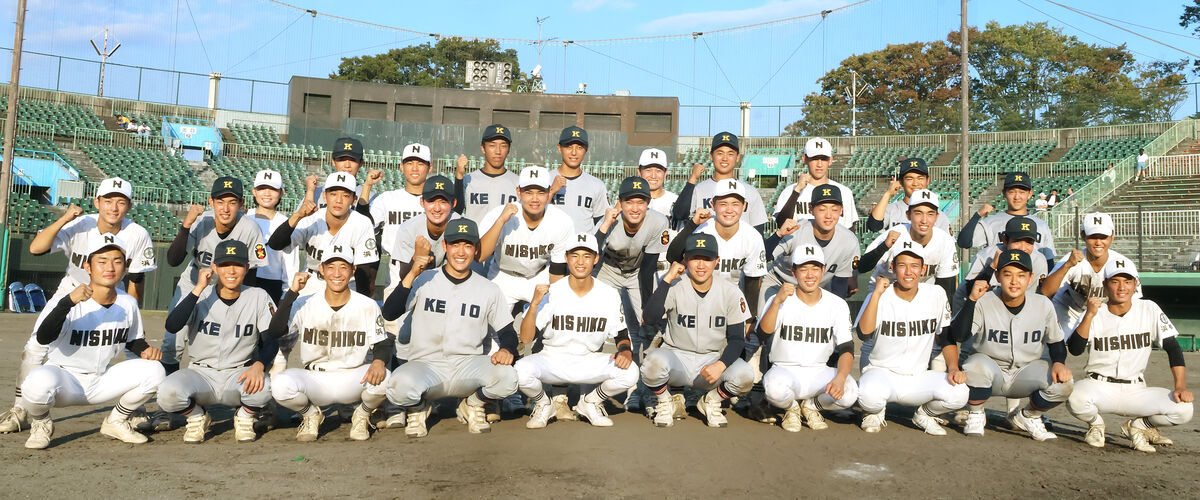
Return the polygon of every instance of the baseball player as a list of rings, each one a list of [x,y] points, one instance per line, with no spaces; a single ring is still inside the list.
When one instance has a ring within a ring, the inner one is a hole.
[[[249,270],[249,254],[244,242],[228,240],[218,243],[210,268],[200,270],[193,290],[173,308],[166,319],[166,329],[177,334],[182,333],[189,353],[189,366],[167,376],[158,389],[158,404],[162,410],[184,416],[187,420],[183,442],[196,444],[204,441],[212,420],[205,407],[216,405],[238,407],[233,419],[234,437],[239,442],[253,442],[257,436],[253,426],[256,414],[271,401],[270,381],[265,371],[276,355],[277,343],[262,339],[269,327],[275,307],[267,292],[258,288],[244,286],[243,281]]]
[[[283,178],[279,172],[267,169],[256,173],[252,191],[256,206],[252,219],[258,226],[264,243],[276,229],[287,221],[288,216],[275,211],[284,193]],[[266,264],[255,270],[256,286],[265,290],[274,302],[278,302],[288,285],[288,277],[299,271],[299,259],[295,251],[280,252],[265,246]]]
[[[925,250],[918,242],[907,242],[911,245],[893,246],[888,259],[895,282],[884,276],[877,277],[875,287],[855,322],[860,339],[875,338],[874,349],[859,379],[859,404],[864,413],[862,428],[869,433],[878,433],[886,424],[884,411],[887,403],[897,403],[907,406],[919,406],[913,417],[913,423],[930,435],[946,435],[936,417],[965,406],[969,398],[965,374],[958,370],[958,348],[948,336],[951,319],[948,296],[942,287],[922,282],[922,276],[926,275]],[[944,373],[928,369],[934,343],[942,344],[949,372]]]
[[[1006,174],[1003,186],[1003,194],[1007,202],[1006,212],[988,216],[994,209],[990,204],[986,204],[964,224],[957,237],[957,243],[960,248],[988,248],[997,244],[1008,219],[1017,216],[1026,216],[1037,222],[1038,242],[1038,251],[1050,262],[1054,262],[1056,253],[1053,236],[1049,225],[1042,219],[1029,214],[1027,204],[1032,194],[1031,178],[1024,172],[1011,172]]]
[[[783,191],[789,195],[779,197],[773,211],[777,225],[781,226],[788,218],[798,222],[812,219],[811,206],[806,202],[812,198],[814,187],[820,186],[824,188],[833,187],[839,191],[843,209],[839,223],[848,229],[852,228],[858,217],[852,191],[844,185],[828,178],[828,171],[832,164],[832,146],[827,140],[820,138],[812,138],[807,141],[802,159],[807,168],[808,172],[799,176],[796,182],[787,186]]]
[[[289,218],[286,224],[281,224],[272,234],[267,243],[270,248],[282,251],[297,249],[306,255],[306,270],[317,279],[300,290],[304,295],[316,294],[323,290],[325,283],[319,266],[324,261],[323,250],[336,245],[346,249],[355,248],[355,274],[352,279],[352,284],[359,293],[369,296],[373,293],[373,286],[379,258],[376,239],[370,218],[354,211],[351,206],[355,203],[356,181],[350,173],[335,172],[327,176],[322,194],[328,206],[318,210],[316,204],[306,199]]]
[[[181,274],[172,298],[171,309],[196,285],[199,271],[210,267],[218,244],[230,240],[241,241],[252,253],[249,262],[250,268],[244,279],[247,283],[254,283],[256,268],[267,265],[267,256],[260,229],[252,217],[246,217],[241,211],[243,204],[243,186],[241,181],[232,177],[221,177],[215,180],[208,200],[212,211],[206,212],[202,205],[192,205],[168,251],[167,258],[170,266],[179,266],[190,253],[191,259]],[[164,333],[163,348],[163,361],[169,373],[178,369],[185,343],[178,342],[175,332],[169,329]]]
[[[49,414],[51,407],[109,404],[115,403],[115,407],[100,426],[100,434],[132,444],[146,443],[147,438],[133,429],[129,416],[153,396],[166,375],[159,361],[162,352],[146,343],[137,301],[118,287],[126,272],[127,253],[125,245],[118,236],[91,230],[80,264],[89,279],[58,299],[40,315],[35,326],[35,341],[47,351],[45,363],[31,370],[23,381],[21,407],[31,418],[30,436],[25,444],[26,448],[43,449],[49,446],[53,433],[53,423]],[[109,365],[110,361],[124,349],[140,357]]]
[[[422,205],[422,195],[431,166],[431,153],[428,147],[422,144],[413,143],[406,146],[402,152],[402,169],[405,181],[405,188],[383,192],[372,199],[370,195],[372,186],[383,179],[383,171],[375,169],[371,170],[366,177],[358,202],[360,214],[365,199],[371,199],[368,213],[376,228],[380,243],[385,245],[396,239],[396,232],[402,223],[424,213]],[[389,284],[398,278],[395,269],[389,268]],[[448,190],[452,188],[452,184],[447,183],[443,186]]]
[[[574,410],[595,426],[610,427],[614,424],[606,414],[603,403],[608,398],[624,394],[638,383],[638,367],[633,362],[633,353],[618,290],[591,276],[592,270],[599,259],[596,237],[582,232],[565,250],[569,276],[551,285],[540,284],[536,286],[530,311],[523,316],[520,339],[523,344],[532,344],[537,333],[541,331],[543,350],[521,359],[515,365],[520,390],[534,404],[526,428],[544,428],[556,411],[543,389],[543,384],[600,384],[582,397]],[[607,340],[615,340],[618,352],[611,354],[600,352]]]
[[[822,409],[847,409],[858,400],[857,383],[849,376],[854,359],[849,309],[844,299],[821,289],[820,285],[826,266],[820,245],[805,243],[796,247],[791,257],[793,278],[797,282],[782,284],[777,294],[770,297],[757,325],[757,330],[772,339],[769,356],[773,366],[762,376],[767,402],[786,411],[781,426],[789,432],[799,432],[802,428],[802,415],[811,429],[820,430],[828,427],[820,413]]]
[[[1084,371],[1087,375],[1078,382],[1068,401],[1068,408],[1073,415],[1090,425],[1084,440],[1093,447],[1103,447],[1105,442],[1105,425],[1099,413],[1112,413],[1133,418],[1122,425],[1122,433],[1130,438],[1134,449],[1144,452],[1156,452],[1154,445],[1170,445],[1174,442],[1160,433],[1160,427],[1186,424],[1192,418],[1194,394],[1186,388],[1186,370],[1183,354],[1177,340],[1178,332],[1156,303],[1136,297],[1139,275],[1133,262],[1124,258],[1110,258],[1103,271],[1107,305],[1098,297],[1088,297],[1086,311],[1075,326],[1067,344],[1071,355],[1080,355],[1091,349]],[[1174,383],[1173,389],[1148,387],[1143,377],[1154,343],[1158,343],[1167,354]]]
[[[467,159],[463,154],[457,159],[454,189],[457,201],[455,211],[465,217],[474,221],[480,221],[490,209],[517,202],[518,175],[505,167],[512,141],[511,131],[502,124],[492,124],[483,130],[480,149],[484,160],[484,165],[474,172],[466,173]]]
[[[969,411],[964,429],[966,436],[983,436],[986,422],[983,406],[992,395],[1030,399],[1026,406],[1009,412],[1008,418],[1014,427],[1028,432],[1037,442],[1057,438],[1043,426],[1041,415],[1065,401],[1070,394],[1073,386],[1071,371],[1065,366],[1066,352],[1063,335],[1049,299],[1029,289],[1029,282],[1034,280],[1034,259],[1024,250],[1010,249],[1000,254],[996,276],[1000,285],[989,292],[987,282],[977,281],[968,300],[953,320],[951,326],[951,340],[963,344],[963,352],[971,353],[962,364],[969,390]],[[1042,359],[1043,351],[1049,349],[1050,361]]]
[[[457,408],[458,420],[466,424],[470,433],[488,433],[491,428],[485,416],[485,404],[506,398],[517,391],[517,373],[512,366],[517,352],[517,336],[507,299],[497,285],[471,269],[480,241],[477,225],[469,219],[459,219],[450,224],[443,238],[442,245],[446,256],[444,266],[417,275],[430,259],[423,258],[420,267],[414,265],[408,276],[384,304],[389,318],[407,312],[398,341],[409,345],[408,361],[394,370],[387,394],[389,400],[407,409],[406,435],[415,438],[427,436],[426,420],[431,410],[430,401],[446,397],[465,398]],[[498,349],[488,356],[485,343],[493,332],[498,340]]]
[[[550,196],[550,204],[558,206],[572,218],[576,232],[593,232],[610,206],[607,196],[607,189],[603,181],[583,171],[581,166],[588,149],[588,138],[586,130],[572,125],[562,130],[558,144],[558,150],[561,156],[561,163],[557,170],[549,190]]]
[[[707,169],[701,164],[694,165],[693,170],[675,203],[672,216],[676,221],[685,221],[693,214],[701,209],[712,209],[714,194],[721,181],[733,180],[741,184],[748,204],[742,215],[744,221],[761,233],[768,219],[762,198],[756,189],[735,178],[735,170],[740,163],[739,138],[730,132],[720,132],[713,137],[710,150],[710,156],[714,169],[712,178],[699,181]]]
[[[888,188],[869,212],[866,224],[868,230],[877,231],[910,222],[907,215],[908,203],[915,191],[928,188],[930,177],[926,161],[920,158],[898,159],[898,175],[890,181]],[[934,226],[950,232],[950,221],[944,213],[940,212]],[[891,201],[894,196],[902,190],[904,194],[903,198]]]
[[[331,161],[334,173],[340,172],[348,173],[355,181],[363,163],[363,145],[357,138],[343,137],[334,141],[331,153]],[[318,209],[326,208],[326,200],[323,194],[324,186],[318,184],[320,178],[316,175],[311,175],[306,178],[306,194],[304,199],[311,199]],[[355,201],[351,206],[365,215],[369,215],[369,198],[361,202],[367,204],[359,207],[358,198],[361,191],[361,186],[355,186]]]
[[[1035,221],[1025,216],[1012,217],[1007,223],[998,246],[978,252],[964,280],[957,287],[951,301],[952,310],[959,311],[974,287],[976,281],[985,281],[991,286],[1000,286],[996,272],[1006,251],[1018,250],[1035,256],[1037,236]],[[1041,258],[1032,260],[1032,277],[1029,281],[1028,285],[1030,292],[1039,293],[1041,282],[1047,275],[1046,262]]]
[[[1059,261],[1041,285],[1041,293],[1052,298],[1063,332],[1069,332],[1084,313],[1088,299],[1094,297],[1104,300],[1105,294],[1103,271],[1108,262],[1116,260],[1128,260],[1125,256],[1110,248],[1114,240],[1115,227],[1109,214],[1098,212],[1084,215],[1081,225],[1081,235],[1086,244],[1084,250],[1073,250]],[[1141,298],[1141,287],[1138,283],[1134,298]]]
[[[692,387],[706,392],[697,403],[697,410],[705,416],[708,427],[726,427],[727,420],[722,409],[722,403],[732,397],[745,395],[754,383],[754,369],[739,357],[743,352],[746,335],[745,324],[751,317],[746,301],[737,286],[724,279],[714,278],[719,260],[717,237],[706,233],[687,235],[683,265],[675,262],[646,305],[644,321],[647,325],[661,325],[663,332],[663,345],[646,353],[641,370],[642,382],[658,397],[653,420],[657,427],[670,427],[677,418],[685,418],[682,394],[673,397],[668,387]],[[685,268],[687,279],[679,280]]]
[[[673,218],[673,209],[678,197],[676,193],[666,190],[664,186],[668,171],[669,163],[665,152],[656,148],[648,148],[640,153],[638,167],[638,175],[646,180],[650,193],[649,209],[667,217],[669,222],[668,235],[668,241],[672,241],[682,226],[682,221],[678,221]],[[656,280],[661,278],[669,267],[665,250],[659,254],[656,266]]]
[[[848,298],[857,288],[855,269],[860,258],[859,241],[853,232],[838,222],[844,209],[840,190],[833,186],[823,185],[811,189],[810,205],[811,219],[802,223],[788,219],[764,242],[766,254],[772,256],[770,270],[764,278],[763,295],[775,295],[782,283],[796,284],[792,271],[793,265],[790,258],[801,245],[813,244],[821,248],[824,267],[819,286],[842,298]]]
[[[436,175],[424,182],[419,203],[420,213],[400,224],[392,234],[390,239],[382,240],[383,250],[389,254],[389,280],[384,292],[384,297],[390,296],[402,278],[407,274],[419,244],[423,255],[433,251],[434,259],[433,267],[440,265],[444,256],[439,243],[449,222],[459,216],[454,212],[456,202],[453,192],[453,183],[446,176]]]
[[[295,438],[301,442],[316,441],[324,416],[320,406],[361,402],[355,409],[351,418],[350,439],[362,441],[370,438],[371,416],[386,398],[388,372],[385,366],[392,356],[395,341],[384,331],[384,321],[378,304],[368,296],[355,292],[350,288],[357,256],[354,248],[333,242],[322,249],[319,271],[325,282],[322,292],[299,297],[309,280],[309,273],[297,273],[263,337],[267,340],[277,340],[269,337],[286,333],[281,343],[299,343],[302,368],[290,368],[272,377],[270,390],[273,398],[281,405],[298,413],[303,417]],[[335,200],[329,200],[330,209],[336,206]],[[326,194],[332,188],[327,183]]]

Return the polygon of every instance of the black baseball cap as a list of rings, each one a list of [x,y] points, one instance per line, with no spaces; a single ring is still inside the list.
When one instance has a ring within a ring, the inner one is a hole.
[[[215,248],[212,263],[219,264],[230,262],[243,266],[248,266],[248,248],[244,242],[237,240],[225,240],[218,243]]]
[[[728,132],[721,132],[713,136],[710,152],[713,151],[722,146],[728,146],[736,151],[740,151],[738,135]]]
[[[453,183],[448,177],[439,174],[426,179],[422,191],[422,199],[428,201],[441,197],[451,202],[455,200]]]
[[[228,176],[224,176],[216,179],[213,184],[210,194],[210,198],[217,199],[227,194],[233,194],[239,199],[244,199],[242,180]]]
[[[822,203],[831,202],[839,205],[843,205],[841,190],[836,186],[829,184],[814,186],[810,201],[810,206],[815,206]]]
[[[916,172],[928,176],[929,173],[926,161],[921,158],[910,158],[897,161],[899,169],[899,178],[903,178],[908,172]]]
[[[1032,260],[1029,254],[1021,250],[1004,250],[1001,255],[1000,261],[997,267],[997,272],[1006,266],[1013,265],[1023,268],[1024,270],[1032,272]]]
[[[643,178],[639,176],[632,176],[624,179],[619,188],[619,199],[624,200],[636,197],[643,197],[647,199],[651,199],[651,193],[648,186],[648,182]]]
[[[480,236],[476,223],[469,219],[463,218],[459,218],[449,222],[443,238],[446,244],[450,244],[462,241],[466,241],[473,244],[478,244]]]
[[[1003,186],[1003,190],[1006,191],[1011,188],[1016,187],[1023,188],[1028,190],[1032,190],[1031,182],[1029,176],[1026,172],[1010,172],[1006,174]]]
[[[685,257],[692,257],[699,256],[713,258],[718,258],[718,244],[716,239],[711,235],[703,233],[693,233],[687,237],[684,254]]]
[[[512,138],[509,129],[501,124],[493,124],[486,127],[483,132],[481,142],[485,143],[495,139],[502,139],[511,144]]]
[[[586,148],[588,147],[588,136],[586,130],[576,126],[569,126],[562,130],[558,144],[561,146],[566,146],[576,142]]]
[[[332,158],[336,159],[344,157],[349,157],[362,163],[363,157],[363,145],[358,139],[350,137],[344,137],[336,140],[333,146],[332,154]]]
[[[1006,224],[1004,234],[1005,238],[1009,241],[1028,239],[1036,242],[1038,239],[1038,235],[1036,222],[1031,218],[1023,216],[1017,216],[1010,219]]]

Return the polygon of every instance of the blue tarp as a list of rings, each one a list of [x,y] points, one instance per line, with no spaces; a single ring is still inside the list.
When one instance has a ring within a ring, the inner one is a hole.
[[[14,157],[13,183],[17,185],[23,185],[45,187],[49,189],[49,197],[52,204],[58,204],[58,194],[57,189],[59,180],[79,180],[79,175],[68,166],[56,160],[24,157]]]

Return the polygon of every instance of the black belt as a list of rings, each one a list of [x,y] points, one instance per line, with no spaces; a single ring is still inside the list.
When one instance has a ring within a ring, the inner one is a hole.
[[[314,366],[311,364],[305,366],[306,370],[322,372],[328,371],[324,367],[317,365],[319,366]]]
[[[1106,376],[1093,372],[1087,373],[1090,378],[1106,382],[1122,384],[1129,384],[1142,383],[1144,380],[1140,377],[1137,379],[1132,380],[1120,379]]]

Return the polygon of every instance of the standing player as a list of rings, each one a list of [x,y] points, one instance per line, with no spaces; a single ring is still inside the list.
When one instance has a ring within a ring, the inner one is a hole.
[[[858,217],[852,191],[844,185],[828,178],[828,171],[832,164],[832,145],[823,138],[812,138],[807,141],[802,159],[807,168],[808,172],[799,176],[797,182],[787,186],[783,191],[789,196],[780,196],[773,211],[777,225],[781,226],[788,218],[798,222],[813,218],[810,205],[806,202],[813,197],[813,191],[816,186],[836,188],[840,193],[841,204],[844,208],[839,223],[847,228],[852,228]]]
[[[442,243],[446,257],[446,265],[419,274],[422,267],[414,266],[402,284],[387,300],[385,307],[389,319],[408,313],[398,341],[408,344],[408,361],[394,371],[387,392],[389,401],[407,408],[406,436],[415,438],[427,436],[426,420],[431,410],[430,401],[447,397],[465,398],[457,408],[458,420],[466,424],[470,433],[488,433],[491,428],[485,416],[484,404],[506,398],[517,391],[517,375],[512,366],[517,352],[517,337],[507,301],[497,285],[470,269],[478,251],[479,235],[476,224],[468,219],[459,219],[449,226]],[[484,344],[493,332],[500,346],[489,357]],[[407,284],[414,284],[411,294]]]
[[[205,407],[216,405],[237,407],[233,422],[235,438],[238,442],[253,442],[257,437],[253,426],[256,416],[271,400],[270,381],[266,374],[267,366],[276,357],[277,343],[265,340],[275,305],[264,290],[243,286],[243,281],[249,270],[249,257],[247,247],[237,239],[218,243],[210,268],[200,270],[193,290],[173,308],[166,320],[167,331],[184,333],[189,355],[189,367],[170,374],[159,387],[158,402],[162,410],[184,416],[188,422],[183,438],[185,443],[202,443],[212,421]],[[210,280],[215,278],[214,286],[209,288]]]
[[[472,221],[480,221],[485,214],[493,208],[517,201],[518,175],[505,167],[512,141],[511,133],[508,128],[500,124],[493,124],[485,128],[482,136],[480,149],[485,163],[478,171],[466,173],[467,159],[463,154],[457,158],[456,178],[454,186],[457,202],[454,210]]]
[[[802,428],[802,415],[812,429],[819,430],[829,427],[820,413],[822,409],[847,409],[858,400],[857,383],[849,376],[853,361],[853,340],[851,336],[849,308],[843,298],[822,290],[820,284],[826,267],[822,250],[818,245],[807,243],[798,246],[791,256],[793,278],[798,284],[784,283],[769,301],[756,327],[761,334],[771,336],[770,362],[774,364],[762,377],[767,401],[786,412],[781,427],[790,432],[799,432]]]
[[[649,148],[642,152],[639,158],[638,175],[646,180],[650,193],[649,208],[668,218],[669,226],[668,242],[673,240],[682,226],[682,221],[676,221],[673,217],[673,208],[678,198],[677,194],[667,190],[664,187],[668,171],[668,164],[666,153],[659,149]],[[656,278],[662,278],[669,266],[665,250],[659,254],[658,261],[656,265]]]
[[[772,256],[770,272],[764,277],[763,296],[775,295],[782,283],[795,284],[790,257],[795,254],[796,249],[806,244],[813,244],[822,249],[823,270],[819,286],[844,299],[849,297],[857,288],[855,269],[860,257],[858,237],[850,230],[838,223],[843,209],[841,191],[832,186],[823,185],[812,189],[810,201],[811,219],[800,224],[789,219],[765,242],[766,253]]]
[[[692,173],[676,201],[672,216],[676,221],[684,221],[699,210],[712,208],[715,191],[721,181],[732,180],[741,184],[747,200],[747,206],[742,215],[744,221],[761,233],[768,219],[762,198],[756,189],[735,178],[735,170],[740,163],[739,141],[737,136],[728,132],[720,132],[713,137],[710,152],[710,156],[714,169],[712,178],[699,181],[706,168],[699,164],[694,165]]]
[[[888,188],[870,211],[866,223],[868,231],[877,231],[910,222],[907,215],[908,203],[913,193],[918,190],[927,189],[930,177],[927,165],[924,159],[918,158],[898,159],[898,176],[890,181]],[[935,226],[948,232],[950,231],[950,222],[944,213],[939,212]],[[891,202],[892,197],[903,189],[904,197]]]
[[[1073,355],[1080,355],[1090,348],[1090,353],[1085,367],[1086,377],[1078,382],[1068,401],[1068,408],[1073,415],[1090,425],[1084,440],[1093,447],[1103,447],[1105,442],[1105,425],[1099,413],[1113,413],[1133,418],[1122,425],[1122,433],[1131,439],[1133,449],[1144,452],[1156,452],[1154,445],[1170,445],[1174,442],[1161,434],[1158,427],[1180,425],[1192,420],[1194,394],[1186,388],[1186,370],[1183,354],[1177,339],[1178,332],[1156,303],[1136,297],[1139,275],[1132,261],[1117,257],[1106,264],[1103,272],[1107,304],[1097,297],[1088,297],[1086,311],[1077,324],[1068,342],[1068,348]],[[1160,344],[1167,354],[1174,383],[1173,389],[1146,387],[1144,375],[1154,343]]]
[[[937,421],[938,416],[962,407],[967,403],[969,397],[965,374],[958,369],[958,350],[949,337],[951,318],[947,294],[941,287],[920,281],[926,273],[924,248],[918,243],[908,241],[909,245],[893,247],[889,259],[895,283],[885,276],[877,277],[875,287],[855,323],[861,339],[876,338],[870,357],[863,355],[868,361],[859,379],[859,404],[864,413],[862,428],[869,433],[877,433],[886,425],[884,412],[887,403],[897,403],[907,406],[919,406],[913,417],[913,423],[930,435],[946,435],[945,431]],[[943,344],[948,374],[928,369],[934,343]]]
[[[1003,194],[1007,203],[1006,212],[987,216],[994,209],[990,204],[986,204],[966,222],[958,234],[957,239],[958,246],[963,249],[992,247],[997,244],[1007,221],[1014,216],[1028,216],[1037,223],[1037,231],[1039,235],[1038,250],[1050,263],[1055,260],[1055,245],[1050,226],[1042,219],[1029,214],[1027,204],[1032,194],[1031,178],[1024,172],[1011,172],[1006,174],[1003,186]]]
[[[362,214],[362,208],[366,203],[363,199],[371,199],[368,213],[376,228],[380,243],[385,245],[395,239],[395,233],[401,224],[423,213],[421,198],[431,166],[431,154],[427,146],[415,143],[405,146],[402,152],[402,167],[405,183],[404,188],[385,192],[371,198],[371,190],[373,185],[383,180],[383,171],[375,169],[370,171],[364,183],[358,204],[358,211]],[[393,269],[389,276],[389,283],[398,278]],[[451,185],[447,183],[444,187],[448,190]]]
[[[290,368],[272,378],[271,393],[277,403],[300,414],[303,418],[295,438],[301,442],[316,441],[324,416],[320,406],[361,402],[353,411],[349,439],[360,441],[370,439],[371,415],[385,401],[388,374],[386,364],[392,355],[394,341],[384,330],[384,321],[378,305],[371,298],[350,289],[356,255],[354,248],[335,243],[322,249],[319,271],[326,281],[321,293],[299,296],[309,279],[308,273],[297,273],[272,320],[268,334],[286,334],[281,343],[299,343],[302,368]]]
[[[131,413],[150,399],[165,376],[160,351],[148,345],[145,339],[137,301],[118,287],[126,272],[127,253],[124,243],[116,236],[92,230],[80,264],[90,278],[62,297],[40,315],[35,326],[35,341],[47,351],[45,364],[32,369],[22,383],[21,407],[31,418],[30,436],[25,444],[26,448],[43,449],[49,446],[53,432],[53,423],[48,412],[54,407],[108,404],[115,402],[115,407],[102,423],[99,433],[132,444],[146,443],[147,437],[134,430],[129,420]],[[124,349],[141,357],[109,365],[110,361]]]
[[[259,226],[264,243],[276,229],[287,221],[288,217],[276,211],[284,191],[282,176],[274,170],[262,170],[256,173],[252,191],[256,206],[252,220]],[[278,302],[288,285],[288,278],[299,270],[299,259],[294,251],[281,252],[267,247],[265,251],[266,255],[266,264],[255,271],[256,286],[265,290],[274,302]]]
[[[971,353],[962,366],[969,392],[969,412],[964,430],[966,435],[983,436],[986,422],[983,406],[991,396],[998,395],[1016,399],[1030,398],[1026,407],[1011,410],[1007,417],[1014,427],[1027,431],[1037,442],[1057,438],[1043,426],[1041,415],[1065,401],[1070,394],[1073,386],[1071,371],[1065,366],[1066,352],[1063,335],[1049,299],[1029,289],[1029,282],[1033,280],[1033,260],[1027,251],[1005,250],[999,257],[998,289],[989,292],[986,282],[977,281],[972,294],[952,322],[952,340],[964,344],[963,352]],[[1051,361],[1042,360],[1042,355],[1048,349]]]
[[[1010,219],[1006,224],[1005,230],[1000,239],[1000,245],[978,252],[965,278],[957,287],[951,301],[952,310],[958,311],[971,293],[977,281],[987,282],[990,286],[1000,286],[997,274],[997,269],[1006,251],[1018,250],[1030,255],[1035,255],[1037,235],[1036,230],[1036,222],[1026,216],[1018,216]],[[1046,262],[1041,258],[1032,260],[1031,277],[1028,283],[1029,290],[1037,294],[1047,274]]]
[[[550,203],[561,207],[573,219],[575,232],[592,233],[610,206],[607,196],[607,189],[603,181],[583,171],[581,166],[588,148],[588,138],[586,130],[572,125],[561,132],[558,147],[562,160],[550,189]]]
[[[662,346],[646,353],[641,371],[642,381],[658,398],[653,421],[657,427],[671,427],[676,418],[684,418],[682,393],[673,398],[669,387],[690,387],[707,392],[697,403],[697,410],[706,417],[708,427],[724,427],[728,425],[721,404],[732,397],[745,395],[754,383],[754,369],[739,357],[743,352],[746,335],[745,324],[751,317],[744,298],[738,288],[727,280],[713,278],[718,263],[717,238],[707,233],[687,235],[683,264],[675,263],[646,305],[644,322],[649,325],[660,325],[666,318]],[[679,280],[686,266],[687,279]]]
[[[1094,297],[1104,299],[1105,293],[1103,271],[1108,262],[1116,260],[1130,260],[1118,252],[1110,249],[1115,237],[1113,221],[1108,214],[1098,212],[1084,215],[1081,225],[1081,235],[1085,242],[1085,250],[1073,250],[1058,262],[1041,286],[1041,293],[1052,298],[1060,324],[1064,332],[1070,332],[1086,309],[1088,299]],[[1141,298],[1141,289],[1138,283],[1134,298]]]
[[[347,173],[357,181],[357,176],[363,163],[363,145],[357,138],[341,137],[334,142],[331,154],[331,162],[335,173],[340,172]],[[311,175],[306,178],[307,191],[304,199],[311,199],[318,208],[326,208],[327,201],[323,195],[324,186],[318,185],[319,179],[318,175]],[[359,186],[355,187],[355,202],[350,206],[357,207],[359,191]],[[370,199],[360,201],[365,204],[369,204]]]
[[[454,211],[456,201],[451,190],[452,183],[448,177],[436,175],[427,180],[423,187],[420,203],[422,213],[402,223],[393,234],[392,239],[383,241],[383,248],[390,256],[389,269],[389,281],[384,293],[385,298],[391,295],[402,279],[407,275],[413,264],[414,257],[427,255],[432,252],[433,260],[429,267],[440,266],[444,259],[444,252],[440,243],[449,222],[459,217]],[[395,325],[391,323],[389,330],[394,331]]]
[[[592,277],[591,272],[598,259],[597,241],[593,235],[581,232],[565,250],[569,276],[551,285],[536,285],[531,308],[523,317],[520,336],[521,343],[532,344],[537,333],[542,332],[542,350],[515,363],[520,391],[533,403],[530,420],[526,423],[526,428],[543,428],[556,412],[543,389],[543,384],[599,384],[595,389],[582,396],[575,410],[595,426],[613,426],[603,407],[604,400],[624,393],[635,386],[638,380],[638,367],[633,362],[633,353],[618,290]],[[615,340],[618,352],[611,355],[600,351],[607,340]]]

